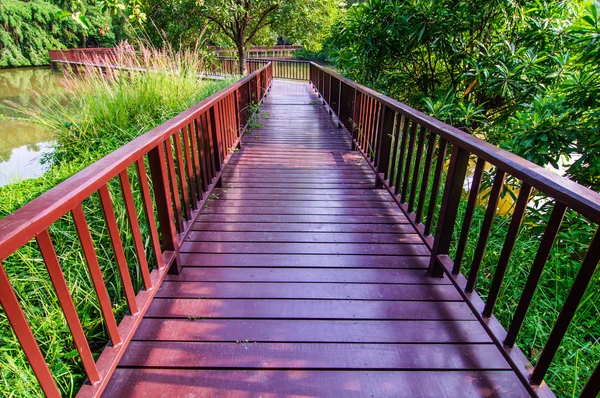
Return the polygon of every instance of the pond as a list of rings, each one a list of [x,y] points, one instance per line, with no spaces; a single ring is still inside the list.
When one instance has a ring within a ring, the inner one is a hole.
[[[40,162],[42,155],[51,149],[52,133],[41,126],[28,122],[5,101],[9,101],[25,107],[31,106],[35,104],[36,93],[43,93],[51,95],[63,93],[66,89],[65,79],[60,73],[52,72],[50,68],[22,68],[0,69],[0,186],[23,179],[38,177],[45,172],[45,167]]]

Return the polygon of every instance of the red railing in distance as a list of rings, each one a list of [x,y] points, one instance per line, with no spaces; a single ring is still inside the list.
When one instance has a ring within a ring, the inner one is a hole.
[[[310,62],[302,60],[282,59],[266,58],[268,59],[247,59],[247,66],[248,72],[250,73],[263,66],[268,62],[273,63],[273,70],[274,78],[279,78],[283,79],[309,81],[309,68]],[[218,57],[217,62],[209,73],[213,73],[217,75],[232,75],[239,74],[239,64],[237,58],[227,57]]]
[[[57,50],[49,50],[50,62],[62,62],[85,63],[97,63],[108,64],[112,63],[115,59],[117,52],[115,48],[83,48],[79,49]]]
[[[278,45],[274,46],[252,46],[247,51],[247,58],[288,58],[292,57],[294,52],[302,48],[300,45]],[[209,46],[209,49],[222,56],[234,57],[238,57],[237,49],[212,46]]]
[[[387,188],[415,226],[432,252],[429,272],[433,276],[447,275],[459,289],[496,344],[532,392],[541,394],[548,389],[542,382],[594,274],[600,258],[600,194],[429,116],[315,64],[310,63],[310,82],[352,137],[355,148],[361,152],[378,176],[379,184]],[[571,209],[586,220],[595,231],[577,274],[535,367],[528,367],[528,361],[515,343],[567,209]],[[518,304],[506,332],[492,313],[499,296],[507,269],[533,190],[544,195],[553,206]],[[476,292],[477,281],[503,187],[510,178],[511,186],[519,185],[519,192],[502,249],[490,281],[489,291],[484,302]],[[471,263],[465,278],[461,272],[465,249],[486,166],[495,171],[488,197],[482,224]],[[585,396],[595,396],[600,390],[597,368],[584,389]],[[458,209],[465,185],[470,186],[466,209],[460,219]],[[459,235],[453,257],[450,249],[455,230]],[[476,163],[471,176],[466,175],[470,162]]]
[[[221,171],[239,144],[248,121],[250,105],[261,101],[273,78],[273,67],[270,63],[120,148],[79,172],[0,221],[0,302],[45,395],[56,398],[60,393],[21,307],[2,262],[26,244],[36,242],[52,282],[88,379],[78,393],[82,396],[99,396],[102,392],[167,271],[178,273],[180,269],[179,250],[197,215],[214,187],[220,184]],[[49,230],[53,224],[68,215],[75,226],[109,337],[110,343],[95,362],[76,310],[77,303],[72,299]],[[121,320],[115,319],[82,203],[96,193],[106,222],[106,228],[114,250],[114,260],[120,273],[129,311]],[[125,210],[133,236],[134,247],[139,260],[135,267],[142,276],[143,288],[135,293],[130,274],[131,265],[127,263],[115,216],[116,200],[109,191],[108,183],[120,186],[122,200],[117,204]],[[133,182],[140,189],[142,211],[149,227],[146,236],[142,235],[132,191]],[[150,270],[143,244],[144,239],[151,242],[156,269]],[[129,173],[128,168],[134,168],[136,173]]]

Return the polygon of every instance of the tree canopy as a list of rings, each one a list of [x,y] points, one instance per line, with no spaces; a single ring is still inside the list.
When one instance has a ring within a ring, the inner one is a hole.
[[[166,7],[177,10],[180,14],[198,15],[203,18],[187,18],[186,24],[197,32],[203,31],[208,24],[218,31],[219,35],[212,33],[211,39],[216,44],[235,46],[238,51],[238,55],[240,62],[240,73],[246,73],[246,62],[245,51],[251,44],[275,44],[279,36],[289,43],[300,44],[309,49],[320,50],[322,42],[330,32],[330,28],[341,14],[345,3],[338,0],[214,0],[188,1],[166,1]],[[161,1],[156,3],[149,15],[153,18],[155,12],[164,7],[165,3]]]
[[[419,108],[439,118],[504,147],[539,164],[565,168],[568,176],[585,185],[600,191],[600,133],[597,121],[600,114],[600,58],[598,48],[600,3],[596,1],[581,5],[560,0],[516,2],[509,0],[477,1],[451,0],[405,1],[370,0],[350,7],[346,17],[336,25],[330,42],[331,58],[342,72],[352,78]]]
[[[111,15],[108,10],[98,5],[83,1],[79,1],[79,12],[85,14],[87,24],[83,25],[72,18],[64,18],[65,8],[71,5],[68,1],[34,0],[29,1],[11,0],[1,0],[0,5],[0,66],[23,66],[48,64],[48,50],[72,47],[97,46],[113,46],[121,39],[127,36],[125,23],[119,16]]]

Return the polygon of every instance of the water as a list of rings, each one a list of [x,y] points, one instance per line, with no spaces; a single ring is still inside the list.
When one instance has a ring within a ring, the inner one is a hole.
[[[13,68],[11,69],[0,69],[0,187],[19,180],[37,177],[44,173],[46,167],[40,163],[41,156],[51,149],[52,133],[41,126],[22,120],[22,116],[3,101],[7,100],[26,107],[35,105],[35,93],[60,94],[66,90],[65,80],[61,74],[52,72],[49,68]]]

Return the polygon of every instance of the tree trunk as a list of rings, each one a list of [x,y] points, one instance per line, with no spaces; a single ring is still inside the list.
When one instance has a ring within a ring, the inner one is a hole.
[[[243,44],[239,44],[237,45],[238,49],[239,70],[239,73],[244,77],[247,73],[247,69],[246,52]]]

